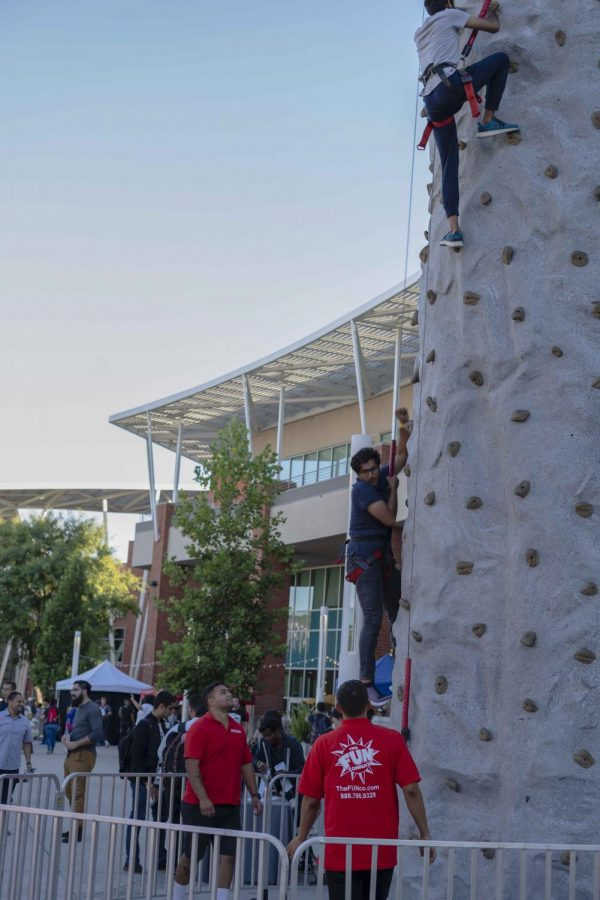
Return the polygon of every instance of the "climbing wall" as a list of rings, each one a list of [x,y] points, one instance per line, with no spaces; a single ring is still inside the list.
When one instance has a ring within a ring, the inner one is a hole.
[[[409,516],[403,551],[403,604],[397,624],[396,688],[401,696],[405,650],[412,656],[411,749],[421,769],[433,835],[439,839],[598,843],[600,768],[600,137],[600,3],[596,0],[503,0],[499,35],[479,35],[471,61],[501,49],[511,56],[511,73],[500,116],[521,123],[521,135],[479,141],[468,108],[459,118],[462,223],[466,246],[460,254],[437,245],[447,228],[440,197],[439,159],[432,154],[431,243],[422,250],[419,381],[415,386],[415,427],[410,441]],[[568,867],[558,862],[557,879],[568,877]],[[476,14],[479,5],[468,1],[465,8]]]

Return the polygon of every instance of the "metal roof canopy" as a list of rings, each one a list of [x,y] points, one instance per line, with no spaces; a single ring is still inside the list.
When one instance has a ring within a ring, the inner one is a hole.
[[[0,517],[6,518],[14,516],[21,509],[46,510],[60,510],[140,514],[150,513],[151,507],[148,486],[97,487],[65,485],[27,486],[20,487],[0,485]],[[172,498],[172,491],[161,489],[157,502],[169,502]],[[195,495],[201,492],[196,488],[185,489],[188,495]]]
[[[254,434],[277,426],[284,409],[283,421],[288,422],[357,402],[361,389],[357,381],[361,379],[366,399],[391,390],[394,382],[394,367],[399,346],[402,363],[398,381],[402,382],[410,377],[418,347],[418,327],[412,323],[419,296],[418,276],[414,276],[329,325],[278,352],[209,382],[171,396],[110,416],[110,422],[146,440],[151,432],[151,442],[198,462],[206,457],[211,443],[232,418],[244,419]]]

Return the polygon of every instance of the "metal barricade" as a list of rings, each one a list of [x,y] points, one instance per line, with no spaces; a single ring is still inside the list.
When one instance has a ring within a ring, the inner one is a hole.
[[[60,802],[59,798],[61,786],[58,776],[51,774],[24,773],[12,775],[8,774],[0,775],[0,798],[7,789],[9,801],[21,806],[49,809],[55,809]],[[8,787],[4,788],[5,783]]]
[[[345,874],[345,900],[350,900],[353,847],[364,846],[370,848],[370,873],[369,900],[375,900],[377,884],[378,858],[381,847],[397,848],[397,862],[389,895],[389,900],[472,900],[568,900],[600,900],[600,845],[576,845],[488,842],[458,842],[356,838],[328,838],[320,836],[310,838],[298,847],[291,862],[289,900],[298,900],[299,891],[303,886],[299,864],[304,853],[310,848],[317,851],[318,867],[315,900],[323,899],[325,882],[325,847],[331,845],[344,846]],[[429,860],[428,848],[436,848],[437,856],[432,865]],[[423,849],[423,858],[419,857],[419,849]]]
[[[220,847],[224,837],[234,838],[236,843],[235,865],[232,886],[232,900],[240,900],[241,891],[250,885],[248,880],[249,858],[257,858],[257,876],[252,892],[261,898],[267,889],[268,855],[276,853],[278,876],[273,896],[284,900],[287,890],[289,866],[285,849],[275,838],[262,833],[190,827],[181,824],[159,823],[113,817],[0,805],[0,833],[6,841],[8,864],[0,868],[0,900],[124,900],[165,898],[172,900],[177,852],[184,834],[191,834],[190,865],[190,880],[186,895],[190,900],[201,892],[216,900]],[[131,864],[125,872],[117,852],[127,828],[131,828],[131,841],[140,840],[142,873]],[[167,860],[165,871],[157,870],[160,835],[162,830],[166,835]],[[197,860],[199,841],[204,836],[211,839],[212,846],[201,862]],[[60,836],[64,825],[69,840],[65,843]]]

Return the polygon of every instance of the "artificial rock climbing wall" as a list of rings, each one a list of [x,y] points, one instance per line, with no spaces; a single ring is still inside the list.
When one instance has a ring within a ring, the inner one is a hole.
[[[403,551],[403,606],[397,624],[396,685],[401,693],[406,646],[412,658],[411,749],[422,772],[433,834],[438,839],[600,843],[600,133],[600,2],[596,0],[503,0],[499,35],[479,35],[471,61],[500,49],[513,61],[500,117],[521,123],[521,136],[479,140],[467,107],[459,118],[462,223],[466,247],[459,254],[437,245],[447,226],[440,199],[439,159],[432,151],[431,242],[422,252],[420,381],[415,387],[414,431],[410,441],[409,516]],[[456,876],[463,886],[455,896],[467,896],[468,871]],[[568,867],[557,861],[556,878],[568,878]],[[542,890],[531,881],[529,897],[543,896]],[[465,7],[475,14],[480,4],[468,2]],[[529,878],[541,878],[542,862]]]

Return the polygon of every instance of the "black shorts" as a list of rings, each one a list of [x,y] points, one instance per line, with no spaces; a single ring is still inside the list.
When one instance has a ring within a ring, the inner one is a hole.
[[[240,805],[214,805],[215,812],[213,816],[202,815],[199,804],[191,804],[182,800],[181,807],[181,816],[183,825],[215,829],[241,830]],[[219,855],[235,856],[236,844],[236,838],[229,836],[223,836],[220,841]],[[213,836],[205,834],[199,834],[197,844],[197,860],[202,858],[208,845],[212,842]],[[182,839],[182,853],[191,860],[193,833],[185,832]]]

